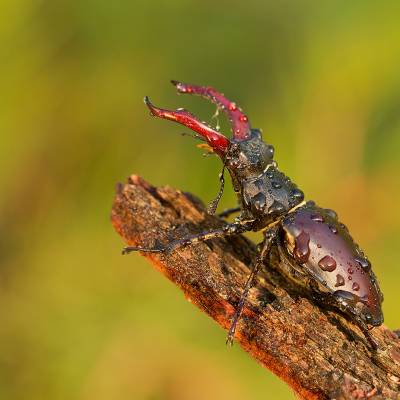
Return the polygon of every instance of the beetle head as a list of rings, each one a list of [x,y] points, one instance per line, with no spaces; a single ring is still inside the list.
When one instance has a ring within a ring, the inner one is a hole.
[[[274,154],[274,150],[273,146],[265,143],[262,139],[260,130],[252,128],[249,137],[243,140],[232,139],[226,155],[225,163],[230,173],[241,179],[249,178],[251,177],[260,175],[268,166],[276,164],[273,159]]]

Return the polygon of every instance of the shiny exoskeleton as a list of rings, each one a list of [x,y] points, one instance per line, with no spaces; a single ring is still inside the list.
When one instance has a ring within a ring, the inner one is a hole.
[[[236,326],[255,276],[267,259],[272,245],[277,246],[280,255],[287,263],[281,263],[281,272],[290,279],[300,285],[321,302],[339,310],[359,326],[372,347],[376,349],[377,345],[369,333],[370,327],[382,325],[383,319],[381,304],[383,298],[369,261],[350,235],[345,225],[339,222],[336,213],[332,210],[320,208],[312,201],[304,202],[304,194],[288,177],[279,170],[274,159],[274,146],[264,143],[260,130],[251,128],[247,117],[237,105],[212,88],[186,84],[172,81],[180,93],[200,95],[210,100],[226,113],[231,123],[233,135],[230,140],[182,108],[174,111],[157,108],[146,97],[145,102],[153,116],[167,119],[183,124],[197,133],[196,137],[207,142],[209,148],[222,159],[223,169],[220,175],[221,187],[219,194],[209,207],[209,212],[214,213],[223,191],[225,168],[229,171],[234,189],[237,195],[239,206],[221,213],[223,217],[240,210],[240,215],[231,223],[227,223],[220,229],[182,238],[163,247],[146,248],[142,247],[126,247],[123,252],[128,253],[132,251],[157,252],[169,252],[180,246],[249,231],[262,231],[264,238],[259,247],[259,252],[245,286],[233,318],[227,341],[232,344]]]

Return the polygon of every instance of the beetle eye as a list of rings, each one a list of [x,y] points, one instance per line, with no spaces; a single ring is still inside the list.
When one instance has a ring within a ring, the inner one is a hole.
[[[368,324],[369,323],[372,321],[372,315],[370,313],[366,313],[365,316],[365,318]]]

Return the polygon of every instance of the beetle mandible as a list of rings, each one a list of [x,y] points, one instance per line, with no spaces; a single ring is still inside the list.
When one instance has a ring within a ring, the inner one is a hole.
[[[163,246],[151,248],[130,246],[123,249],[124,254],[134,251],[153,252],[169,252],[179,247],[214,238],[243,233],[247,231],[263,231],[263,240],[259,247],[258,254],[244,288],[232,320],[226,343],[232,344],[237,324],[256,275],[268,257],[272,245],[276,245],[281,257],[286,260],[286,268],[281,271],[285,276],[303,287],[323,303],[339,310],[359,326],[373,349],[378,348],[368,328],[381,325],[383,321],[381,306],[383,298],[369,261],[357,244],[352,239],[345,225],[339,222],[336,213],[332,210],[319,207],[312,201],[305,201],[303,192],[283,173],[279,170],[274,158],[274,147],[264,142],[260,130],[251,128],[248,118],[239,107],[213,88],[172,81],[179,93],[199,95],[211,101],[228,115],[233,135],[230,140],[184,109],[173,111],[155,107],[146,96],[144,100],[152,115],[179,123],[188,127],[197,133],[196,137],[206,142],[213,152],[221,158],[224,166],[220,175],[221,186],[217,198],[210,204],[208,212],[214,214],[224,189],[224,170],[228,169],[238,201],[238,207],[227,210],[219,215],[225,217],[235,212],[241,212],[232,223],[226,223],[222,228],[182,238]]]

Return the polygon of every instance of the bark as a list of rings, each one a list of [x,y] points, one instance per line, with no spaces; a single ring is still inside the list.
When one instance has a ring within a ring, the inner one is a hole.
[[[321,308],[281,276],[278,269],[280,261],[274,248],[269,263],[258,276],[254,287],[251,291],[236,333],[236,342],[264,367],[270,370],[291,386],[300,399],[400,399],[400,342],[398,334],[383,326],[373,329],[372,334],[379,347],[376,352],[372,351],[358,327],[334,311]],[[255,245],[241,235],[224,239],[218,239],[177,249],[169,255],[142,253],[155,267],[183,291],[187,299],[199,307],[225,329],[229,328],[230,322],[256,252]],[[221,219],[207,215],[203,204],[192,195],[166,187],[155,188],[137,176],[130,176],[128,184],[118,185],[111,216],[112,224],[128,245],[154,246],[158,242],[165,243],[183,236],[219,227],[224,224]]]

